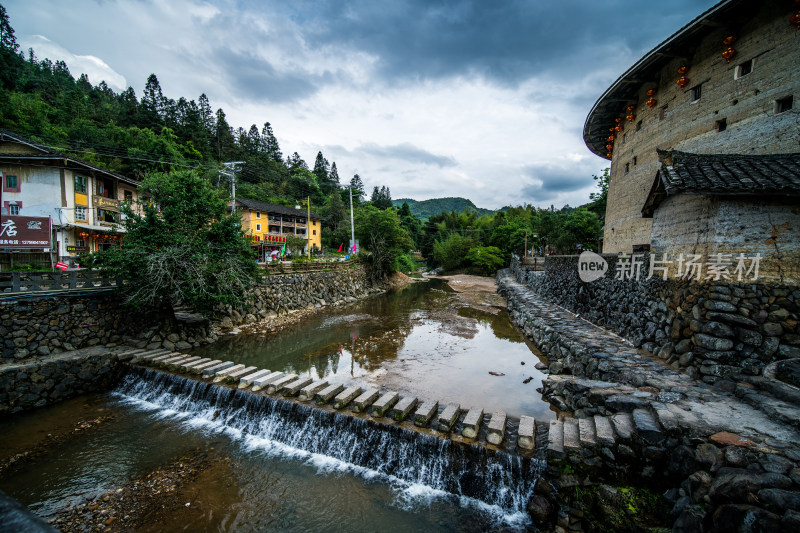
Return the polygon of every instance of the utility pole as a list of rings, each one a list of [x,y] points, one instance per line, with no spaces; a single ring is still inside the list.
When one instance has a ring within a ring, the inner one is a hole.
[[[523,255],[523,259],[522,263],[524,266],[526,261],[527,255],[527,238],[528,234],[526,231],[525,236],[525,246]]]
[[[310,196],[307,196],[307,202],[308,210],[306,227],[307,239],[308,258],[310,264],[311,256],[311,236],[310,229],[311,225],[310,214]]]
[[[233,212],[235,205],[235,177],[236,165],[243,164],[246,162],[242,161],[235,161],[233,162],[225,162],[221,164],[225,167],[225,171],[221,170],[220,174],[225,176],[229,178],[230,182],[231,190],[231,212]]]

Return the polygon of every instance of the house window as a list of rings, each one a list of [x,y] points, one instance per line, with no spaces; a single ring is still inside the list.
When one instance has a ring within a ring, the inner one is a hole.
[[[622,143],[623,144],[624,144],[626,140],[626,135],[628,134],[624,133],[623,132]]]
[[[701,97],[702,93],[702,84],[698,84],[690,89],[690,93],[691,101],[694,102],[698,101]]]
[[[20,207],[20,205],[16,202],[11,202],[8,207],[9,215],[12,216],[19,215]]]
[[[775,114],[779,114],[791,110],[793,107],[793,96],[789,94],[789,96],[776,100],[774,106]]]
[[[638,161],[638,157],[636,156],[634,156],[633,159],[633,166],[636,166]]]
[[[260,224],[256,224],[256,231],[260,232],[261,230],[261,226]]]
[[[87,178],[83,176],[76,175],[74,178],[75,182],[74,188],[76,193],[87,194]]]
[[[259,219],[261,218],[261,213],[257,211],[256,214],[256,218]]]
[[[637,122],[636,127],[636,131],[637,131],[641,130],[642,124],[642,120],[641,120]]]
[[[316,230],[313,230],[313,234],[315,237],[317,233]]]
[[[4,174],[3,187],[3,192],[20,192],[20,186],[19,181],[17,176],[13,175],[8,175]]]
[[[667,110],[668,105],[665,105],[661,107],[659,113],[659,120],[664,120],[666,116]]]
[[[628,173],[630,169],[630,163],[626,163],[625,166],[625,173]]]
[[[738,65],[735,70],[735,79],[737,79],[747,75],[752,72],[753,68],[753,61],[752,59]]]
[[[85,240],[82,238],[76,238],[75,245],[77,247],[85,247],[86,245]]]
[[[132,191],[126,190],[124,190],[124,200],[127,201],[132,201],[132,197],[133,195]]]
[[[716,131],[718,132],[722,132],[726,130],[727,128],[727,122],[726,118],[722,118],[722,119],[716,121],[715,125],[716,127]]]
[[[86,207],[80,206],[76,206],[75,211],[75,218],[76,220],[85,221],[87,220],[88,210]]]

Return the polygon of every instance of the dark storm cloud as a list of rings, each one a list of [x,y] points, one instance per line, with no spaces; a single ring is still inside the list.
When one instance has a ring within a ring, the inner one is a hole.
[[[557,73],[562,77],[580,78],[600,62],[612,62],[623,54],[627,63],[633,60],[626,51],[632,50],[635,56],[658,43],[715,2],[708,0],[676,0],[658,3],[616,0],[593,2],[575,0],[547,1],[446,1],[412,0],[404,2],[377,2],[373,0],[359,0],[348,2],[318,2],[310,0],[291,4],[288,14],[302,29],[304,38],[312,47],[343,45],[378,56],[378,67],[383,77],[389,80],[421,78],[425,79],[474,74],[481,75],[500,83],[513,85],[540,73]]]
[[[530,166],[525,169],[525,174],[533,178],[533,182],[522,188],[522,194],[524,199],[538,202],[551,200],[557,198],[559,194],[577,191],[593,185],[593,177],[580,166],[576,165],[568,169]]]
[[[372,143],[367,143],[356,148],[353,152],[372,156],[380,158],[385,158],[406,161],[412,163],[419,163],[429,165],[434,165],[440,167],[449,167],[456,166],[457,162],[451,157],[435,154],[409,143],[387,146],[383,146]]]
[[[215,63],[223,69],[225,78],[236,95],[242,98],[258,101],[268,101],[276,103],[290,102],[311,96],[318,90],[320,84],[326,81],[324,76],[313,76],[305,72],[278,71],[267,59],[244,51],[235,51],[229,48],[217,48],[213,53]]]

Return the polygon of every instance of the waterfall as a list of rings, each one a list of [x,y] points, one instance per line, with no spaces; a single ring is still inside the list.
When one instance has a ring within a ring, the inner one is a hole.
[[[406,498],[418,492],[456,497],[464,505],[474,505],[499,515],[509,525],[525,526],[529,523],[525,507],[544,464],[538,460],[460,443],[402,428],[394,424],[387,425],[370,420],[327,411],[309,406],[148,369],[131,368],[114,391],[114,395],[127,402],[196,427],[224,432],[250,450],[304,458],[322,470],[348,470],[368,478],[383,476],[404,486]]]

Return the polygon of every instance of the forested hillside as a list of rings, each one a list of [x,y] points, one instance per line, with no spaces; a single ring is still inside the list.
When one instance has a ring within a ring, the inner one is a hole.
[[[93,85],[83,73],[76,80],[64,62],[36,57],[33,51],[20,51],[10,22],[4,8],[0,7],[0,127],[25,135],[34,140],[115,171],[140,179],[151,171],[167,171],[173,168],[194,168],[211,180],[217,181],[221,161],[244,161],[237,174],[242,184],[237,193],[261,200],[279,203],[309,196],[316,205],[338,187],[339,178],[335,163],[330,164],[320,151],[311,169],[297,152],[284,158],[269,121],[244,127],[229,125],[224,109],[214,109],[205,93],[193,98],[181,96],[175,99],[164,94],[156,74],[150,74],[142,95],[137,95],[132,87],[118,94],[104,82]]]
[[[469,199],[458,197],[447,197],[419,201],[407,198],[392,200],[393,205],[397,207],[401,207],[403,203],[408,203],[412,214],[424,221],[432,216],[440,214],[443,212],[448,213],[454,211],[458,213],[467,212],[471,212],[475,213],[479,216],[486,215],[491,215],[495,212],[491,210],[476,207],[474,203]]]

